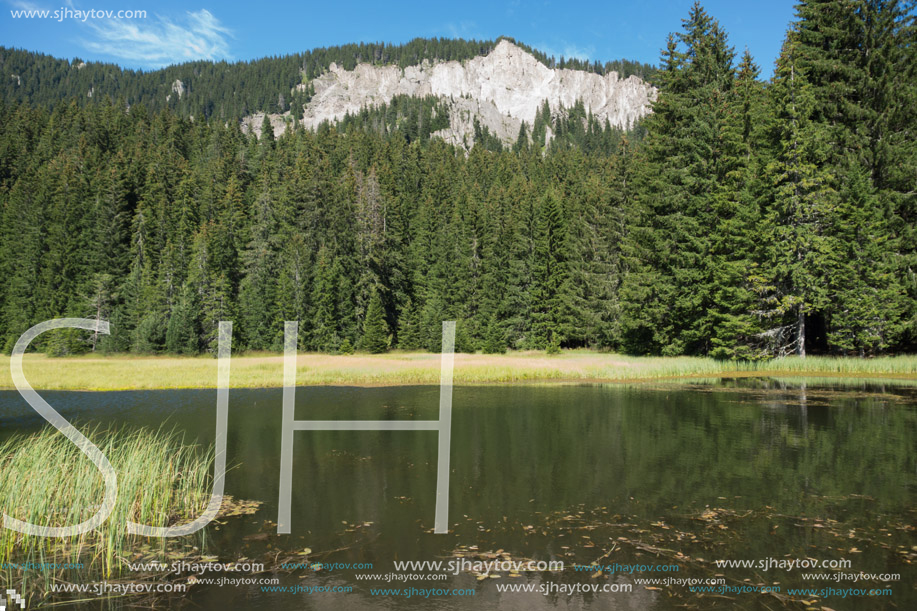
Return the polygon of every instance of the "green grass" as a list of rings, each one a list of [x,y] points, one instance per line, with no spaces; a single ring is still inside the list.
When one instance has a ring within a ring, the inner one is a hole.
[[[799,375],[812,376],[917,378],[917,355],[861,359],[846,357],[785,358],[759,362],[720,361],[702,357],[636,357],[582,350],[571,350],[550,356],[540,352],[515,352],[503,355],[456,354],[454,378],[457,384],[554,383],[571,381],[620,382],[697,377]],[[86,390],[111,390],[177,388],[214,388],[217,380],[217,360],[210,357],[130,356],[125,355],[54,358],[30,353],[24,359],[24,372],[35,389]],[[382,355],[328,355],[309,353],[298,356],[297,383],[301,385],[406,385],[439,383],[440,358],[438,354],[395,352]],[[232,356],[230,386],[234,388],[282,387],[283,357],[273,352]],[[0,357],[0,388],[12,388],[7,357]]]
[[[9,529],[0,529],[0,562],[30,562],[83,563],[86,571],[106,577],[118,572],[121,558],[127,558],[146,538],[127,534],[127,520],[155,526],[165,526],[199,516],[209,501],[212,476],[213,451],[185,443],[178,433],[141,429],[129,432],[82,431],[109,459],[118,476],[118,495],[114,510],[106,522],[97,529],[81,535],[67,538],[50,538],[25,535]],[[104,496],[104,481],[94,464],[72,443],[55,429],[49,427],[33,434],[18,434],[0,444],[0,508],[12,517],[39,525],[64,526],[78,524],[94,515]],[[43,579],[55,578],[45,572]]]
[[[712,374],[719,375],[736,373],[745,375],[756,374],[771,376],[777,374],[816,375],[820,374],[866,376],[917,376],[917,356],[907,355],[905,356],[867,358],[814,356],[805,358],[789,357],[756,362],[738,361],[721,361],[709,358],[691,357],[649,357],[641,358],[625,357],[628,361],[644,368],[648,378],[701,376]]]

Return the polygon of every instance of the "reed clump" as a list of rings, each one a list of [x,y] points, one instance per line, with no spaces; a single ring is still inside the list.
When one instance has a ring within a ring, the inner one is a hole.
[[[149,539],[127,533],[127,521],[156,526],[167,526],[198,517],[206,507],[211,493],[213,450],[186,443],[182,434],[174,431],[139,429],[127,431],[105,431],[96,429],[82,431],[108,458],[117,474],[118,496],[110,517],[96,529],[80,535],[61,538],[26,535],[7,528],[0,529],[0,565],[8,569],[30,564],[82,564],[83,570],[106,577],[118,572],[123,558],[128,558],[142,543],[146,549],[159,544],[165,552],[166,539]],[[35,433],[15,435],[0,444],[0,506],[5,514],[23,521],[45,526],[71,526],[87,520],[96,513],[104,497],[104,481],[100,472],[88,457],[56,429],[48,427]],[[46,580],[55,571],[43,571]]]

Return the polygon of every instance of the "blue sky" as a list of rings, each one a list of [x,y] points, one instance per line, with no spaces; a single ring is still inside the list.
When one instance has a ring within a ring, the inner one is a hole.
[[[670,0],[574,2],[506,0],[452,3],[383,1],[335,2],[208,2],[204,0],[163,1],[47,0],[0,0],[5,9],[0,17],[0,44],[47,53],[58,57],[115,62],[125,67],[149,69],[192,59],[216,59],[239,60],[291,53],[316,47],[363,41],[405,42],[415,37],[455,37],[489,39],[505,34],[555,56],[573,56],[603,61],[621,58],[656,63],[668,33],[679,30],[693,0]],[[792,0],[756,2],[709,0],[702,5],[723,24],[738,54],[748,46],[766,79],[770,75],[787,27],[794,14]],[[11,11],[25,10],[76,11],[146,10],[145,19],[73,18],[71,13],[64,19],[13,18]]]

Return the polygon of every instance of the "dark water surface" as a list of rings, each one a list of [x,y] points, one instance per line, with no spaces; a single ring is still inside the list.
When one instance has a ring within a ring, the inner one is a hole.
[[[728,587],[765,584],[781,588],[848,589],[890,588],[892,594],[803,596],[817,609],[917,609],[917,389],[872,382],[837,387],[770,380],[723,380],[709,384],[663,386],[459,387],[454,390],[449,535],[433,535],[438,435],[430,431],[297,431],[294,435],[293,534],[276,536],[282,390],[233,390],[230,394],[227,495],[265,502],[258,513],[207,528],[207,552],[226,562],[246,557],[269,565],[310,547],[304,562],[372,563],[372,570],[288,570],[230,577],[278,577],[282,586],[353,588],[351,592],[265,592],[261,586],[195,586],[186,597],[187,608],[301,609],[565,609],[786,608],[780,596],[731,591],[701,596],[680,585],[643,587],[634,578],[726,578]],[[112,423],[122,427],[173,425],[201,443],[213,443],[216,392],[212,390],[103,392],[45,392],[45,399],[75,424]],[[438,387],[348,388],[298,388],[296,419],[437,419]],[[564,572],[533,572],[482,579],[466,571],[443,580],[385,581],[388,574],[429,574],[429,570],[396,571],[393,561],[452,560],[457,550],[471,560],[498,549],[516,559],[565,560]],[[897,573],[901,578],[853,582],[802,578],[810,569],[715,568],[714,560],[806,559],[851,561],[843,573]],[[44,424],[14,391],[0,393],[0,437]],[[574,564],[587,565],[601,557],[600,564],[680,565],[677,573],[575,571]],[[370,588],[473,589],[473,596],[374,595]],[[581,584],[632,584],[633,592],[565,593],[556,588]],[[554,592],[499,593],[498,584],[534,584]]]

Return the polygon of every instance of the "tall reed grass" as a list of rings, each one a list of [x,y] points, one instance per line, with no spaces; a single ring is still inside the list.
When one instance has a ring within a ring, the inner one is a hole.
[[[166,526],[200,515],[209,500],[212,478],[213,450],[186,444],[181,434],[162,430],[104,431],[94,429],[84,432],[109,459],[118,476],[118,495],[114,510],[106,522],[97,529],[81,535],[65,538],[51,538],[26,535],[9,529],[0,529],[0,563],[82,563],[86,570],[107,577],[118,571],[119,558],[129,557],[142,538],[127,533],[127,521],[156,526]],[[78,524],[95,514],[104,496],[104,481],[94,464],[72,443],[55,429],[49,427],[32,434],[17,434],[0,444],[0,508],[12,517],[39,525],[62,526]]]

